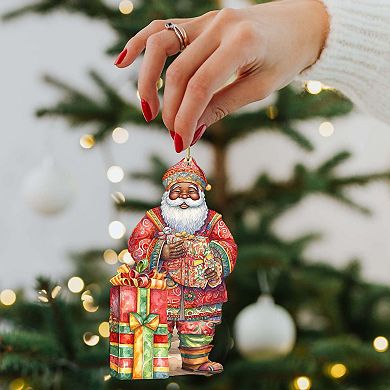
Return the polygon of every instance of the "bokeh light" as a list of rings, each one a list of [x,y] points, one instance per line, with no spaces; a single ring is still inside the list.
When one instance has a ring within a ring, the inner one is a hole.
[[[105,338],[108,338],[110,334],[109,326],[109,322],[107,322],[105,321],[100,324],[98,329],[101,336]]]
[[[127,130],[123,128],[119,127],[118,127],[114,129],[112,133],[112,137],[115,143],[122,144],[127,142],[129,137],[129,134]]]
[[[14,291],[10,289],[4,289],[0,294],[0,301],[3,305],[10,306],[14,304],[16,300],[16,295]]]
[[[75,276],[71,278],[70,278],[68,282],[68,287],[70,291],[74,293],[78,293],[82,291],[84,287],[84,281],[79,277]]]
[[[123,263],[127,264],[131,266],[135,264],[135,262],[131,255],[128,251],[127,249],[123,249],[119,254],[118,256],[118,260]]]
[[[116,264],[118,260],[118,256],[116,252],[115,251],[111,249],[106,249],[108,250],[105,250],[103,255],[104,261],[108,264],[113,265],[111,264]]]
[[[340,363],[336,363],[329,366],[329,372],[330,376],[336,379],[342,378],[342,377],[346,375],[347,371],[347,367],[344,364]]]
[[[12,380],[9,385],[9,389],[12,390],[22,390],[24,389],[26,384],[23,378],[17,378],[13,380]]]
[[[92,301],[87,300],[89,299],[84,299],[86,300],[83,300],[83,306],[86,311],[92,313],[96,312],[99,308],[99,306],[94,305],[93,299]]]
[[[121,13],[126,15],[131,13],[132,12],[134,7],[132,2],[129,0],[122,0],[119,5],[119,9]]]
[[[123,223],[119,221],[112,221],[109,225],[108,231],[109,229],[109,235],[114,239],[121,239],[124,235],[126,233],[126,229]]]
[[[377,336],[373,341],[373,345],[374,349],[378,352],[385,352],[388,350],[389,346],[389,342],[387,338],[383,336]]]
[[[112,193],[111,196],[113,199],[117,204],[121,204],[125,203],[125,197],[123,193],[119,191]]]
[[[62,288],[62,287],[58,285],[56,286],[52,289],[51,296],[54,300],[57,297]]]
[[[89,346],[93,346],[97,345],[100,339],[100,337],[99,336],[94,334],[90,332],[86,332],[85,334],[84,332],[83,339],[84,343]]]
[[[321,123],[318,130],[321,136],[326,137],[327,137],[331,136],[334,132],[334,127],[332,124],[332,123],[326,121]]]
[[[306,376],[301,376],[296,378],[295,378],[293,382],[294,389],[299,390],[310,390],[312,385],[310,378]]]
[[[95,144],[95,139],[93,135],[89,134],[84,134],[80,139],[80,146],[85,149],[91,149]]]
[[[278,109],[275,105],[271,105],[267,107],[266,112],[267,117],[272,120],[276,118],[278,114]]]
[[[107,178],[113,183],[118,183],[123,180],[124,174],[123,170],[121,167],[114,165],[115,166],[111,166],[107,171]]]
[[[157,90],[161,89],[164,84],[164,82],[162,78],[159,78],[159,79],[156,84]]]
[[[305,87],[308,93],[315,95],[320,93],[322,90],[323,89],[321,81],[311,80],[306,83]]]

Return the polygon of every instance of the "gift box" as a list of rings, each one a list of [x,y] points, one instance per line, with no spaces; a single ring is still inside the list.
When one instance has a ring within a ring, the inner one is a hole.
[[[121,380],[132,379],[164,379],[169,377],[167,311],[167,296],[165,274],[159,273],[155,270],[148,273],[142,273],[124,264],[118,268],[118,274],[110,280],[113,285],[110,290],[110,345],[109,349],[110,355],[110,370],[111,376]]]
[[[168,234],[166,237],[167,244],[172,243],[182,240],[184,241],[185,254],[182,258],[174,259],[170,259],[164,265],[172,279],[176,282],[183,285],[191,287],[205,288],[208,284],[213,287],[221,283],[222,266],[217,262],[215,260],[212,252],[209,246],[209,239],[204,236],[197,236],[183,232],[182,233]],[[204,276],[204,272],[207,268],[211,268],[217,271],[219,277],[212,280],[208,279]]]

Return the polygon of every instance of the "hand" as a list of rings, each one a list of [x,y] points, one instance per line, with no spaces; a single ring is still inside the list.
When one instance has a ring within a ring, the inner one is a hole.
[[[204,274],[207,280],[208,279],[214,279],[218,277],[217,273],[214,269],[209,267],[210,268],[205,269]]]
[[[175,259],[178,258],[183,257],[185,253],[184,242],[183,240],[170,244],[164,244],[162,251],[162,255],[161,256],[163,260]]]
[[[285,86],[299,73],[317,60],[326,40],[328,27],[328,16],[324,5],[318,0],[281,0],[240,9],[225,9],[210,12],[195,18],[169,20],[180,25],[186,30],[190,44],[173,62],[168,68],[166,73],[162,115],[164,123],[174,137],[176,151],[180,152],[202,136],[206,128],[226,115],[251,102],[263,99],[273,92]],[[164,66],[167,57],[179,53],[179,41],[173,31],[165,30],[165,20],[155,20],[129,40],[124,51],[118,57],[116,65],[121,68],[128,67],[145,48],[145,54],[139,74],[138,88],[145,117],[148,121],[158,116],[159,102],[156,85]],[[226,85],[232,74],[236,77],[234,81]]]

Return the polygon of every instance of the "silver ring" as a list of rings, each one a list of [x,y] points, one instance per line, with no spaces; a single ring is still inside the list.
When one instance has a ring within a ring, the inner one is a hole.
[[[189,44],[189,42],[187,34],[183,27],[171,22],[167,22],[166,24],[165,22],[165,28],[173,31],[179,40],[180,46],[180,52],[182,52]]]

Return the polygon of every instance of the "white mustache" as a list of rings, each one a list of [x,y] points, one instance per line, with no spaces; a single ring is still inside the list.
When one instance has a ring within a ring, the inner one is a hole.
[[[198,200],[194,200],[191,198],[181,198],[179,197],[173,200],[168,197],[170,196],[167,196],[166,199],[167,204],[171,206],[179,206],[183,204],[183,203],[190,207],[196,207],[200,206],[203,202],[203,200],[201,196]]]

